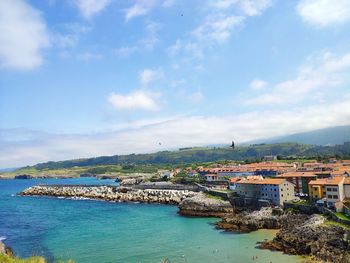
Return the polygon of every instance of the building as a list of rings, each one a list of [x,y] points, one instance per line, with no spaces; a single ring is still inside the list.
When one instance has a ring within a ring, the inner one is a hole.
[[[277,156],[275,155],[272,155],[268,156],[264,156],[263,159],[265,161],[273,161],[277,160]]]
[[[309,182],[309,186],[310,196],[311,200],[315,201],[316,200],[323,200],[324,205],[328,207],[337,211],[343,211],[343,201],[345,198],[345,189],[344,185],[345,177],[341,176],[336,177],[324,179],[313,180]],[[348,189],[346,189],[346,190],[348,194]]]
[[[277,176],[277,178],[282,178],[287,179],[287,180],[295,185],[295,192],[299,194],[309,194],[309,189],[308,185],[310,181],[318,179],[317,178],[317,174],[316,174],[312,172],[291,172],[289,173],[285,173]]]
[[[216,174],[205,174],[204,177],[207,182],[219,181],[218,180],[218,175]]]
[[[294,185],[285,179],[281,178],[276,179],[241,180],[236,183],[236,190],[239,195],[246,198],[252,198],[260,200],[266,200],[275,205],[283,206],[283,202],[289,201],[295,199]]]
[[[239,177],[232,177],[231,179],[230,177],[229,188],[231,190],[236,190],[237,186],[237,182],[238,182],[243,179]]]

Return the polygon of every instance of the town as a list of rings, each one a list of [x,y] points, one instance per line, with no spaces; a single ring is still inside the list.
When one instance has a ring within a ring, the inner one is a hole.
[[[214,191],[234,194],[243,200],[248,204],[256,201],[260,206],[269,205],[284,206],[285,203],[304,203],[325,208],[329,211],[333,211],[339,215],[350,216],[350,160],[338,160],[334,158],[330,158],[327,162],[320,162],[316,160],[309,160],[302,162],[297,161],[293,162],[277,161],[277,156],[265,156],[261,162],[246,164],[238,164],[234,162],[225,165],[216,163],[212,164],[208,167],[199,166],[194,169],[189,167],[183,169],[165,170],[160,171],[160,176],[178,181],[179,177],[196,178],[200,178],[201,184]]]

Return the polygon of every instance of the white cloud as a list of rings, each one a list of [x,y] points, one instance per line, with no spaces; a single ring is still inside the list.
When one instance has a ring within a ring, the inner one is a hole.
[[[129,56],[137,52],[141,53],[144,52],[148,52],[153,51],[159,41],[158,36],[158,31],[160,30],[161,26],[160,24],[153,22],[147,22],[146,27],[146,36],[138,41],[135,45],[129,46],[125,46],[115,49],[115,54],[120,57],[124,58]]]
[[[208,16],[205,22],[193,31],[192,33],[198,41],[209,41],[218,43],[222,43],[230,37],[232,29],[236,26],[238,26],[242,24],[245,18],[241,16],[227,16],[221,15],[219,16]]]
[[[147,15],[154,7],[156,3],[156,1],[154,0],[135,0],[134,4],[130,7],[125,10],[125,20],[128,21],[135,17],[140,16]]]
[[[111,2],[111,0],[74,0],[75,5],[77,6],[79,10],[85,18],[90,18],[95,15],[96,15],[104,10]]]
[[[256,16],[260,15],[268,8],[272,5],[273,1],[271,0],[240,0],[239,3],[240,7],[244,13],[245,14],[249,16]]]
[[[189,97],[188,97],[191,102],[194,103],[198,103],[204,100],[204,96],[202,92],[201,91],[197,91],[189,95]]]
[[[254,90],[261,90],[265,88],[268,84],[267,82],[260,79],[257,79],[253,80],[250,84],[250,88]]]
[[[180,116],[176,118],[166,118],[162,120],[139,120],[134,123],[129,123],[120,130],[114,132],[91,135],[41,135],[36,138],[29,137],[23,142],[16,139],[7,141],[4,136],[0,136],[0,167],[16,167],[45,161],[118,154],[150,152],[186,146],[195,146],[215,144],[219,143],[228,144],[233,140],[240,143],[258,139],[323,128],[333,126],[350,124],[350,95],[344,99],[333,103],[328,103],[295,109],[275,110],[255,111],[242,114],[235,114],[228,116]],[[13,137],[15,133],[11,130],[10,135]],[[270,116],[263,119],[262,116]],[[162,142],[161,147],[158,142]]]
[[[78,55],[78,59],[88,62],[89,61],[95,60],[99,60],[103,58],[103,55],[98,53],[84,52],[86,53],[82,53]]]
[[[140,110],[155,111],[159,109],[159,103],[157,103],[156,99],[159,95],[147,92],[143,90],[138,90],[129,94],[111,93],[108,98],[109,103],[115,108],[119,110]]]
[[[46,25],[41,16],[40,12],[22,0],[1,0],[0,5],[0,66],[5,68],[26,70],[33,69],[39,66],[43,63],[43,49],[50,45],[50,40]]]
[[[256,16],[260,15],[268,8],[273,4],[273,0],[216,0],[218,1],[211,2],[210,1],[211,5],[218,9],[229,9],[233,7],[240,9],[243,14],[243,15],[252,16]]]
[[[328,52],[323,52],[317,56],[313,56],[309,58],[307,63],[300,67],[296,78],[278,83],[270,90],[259,96],[248,100],[246,104],[277,104],[296,103],[303,102],[307,97],[310,102],[312,97],[311,94],[319,96],[323,92],[329,91],[329,88],[335,88],[345,83],[348,71],[350,67],[350,53],[345,54],[342,56],[337,56]]]
[[[142,86],[148,86],[150,83],[163,77],[163,73],[161,70],[145,69],[141,71],[139,76],[140,82]]]
[[[350,4],[349,0],[300,0],[297,6],[297,10],[298,14],[302,17],[303,21],[311,25],[318,27],[324,27],[336,25],[343,24],[350,21]]]
[[[162,6],[166,8],[172,7],[175,3],[175,0],[164,0]]]

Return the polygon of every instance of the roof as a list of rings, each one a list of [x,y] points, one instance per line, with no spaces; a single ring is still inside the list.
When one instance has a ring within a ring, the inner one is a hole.
[[[230,182],[233,183],[235,183],[243,179],[239,177],[232,177],[231,179],[230,177]]]
[[[344,177],[342,176],[338,176],[336,177],[323,179],[311,180],[309,183],[309,185],[338,185],[343,181]]]
[[[242,180],[236,183],[239,184],[258,184],[267,185],[265,184],[279,185],[287,181],[284,179],[264,179],[262,180]]]
[[[313,172],[290,172],[288,173],[284,173],[277,176],[278,178],[282,178],[299,177],[317,177],[317,175]]]
[[[344,185],[345,184],[349,185],[350,183],[350,177],[345,177],[344,181]]]

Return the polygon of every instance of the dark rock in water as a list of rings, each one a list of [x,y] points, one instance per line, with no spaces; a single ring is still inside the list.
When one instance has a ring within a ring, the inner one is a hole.
[[[78,176],[83,177],[94,177],[97,175],[90,173],[82,173]]]
[[[13,178],[18,179],[30,179],[34,178],[30,175],[24,174],[20,175],[17,175]]]

